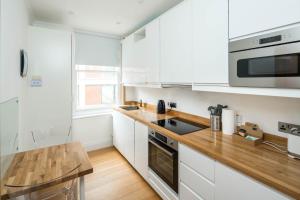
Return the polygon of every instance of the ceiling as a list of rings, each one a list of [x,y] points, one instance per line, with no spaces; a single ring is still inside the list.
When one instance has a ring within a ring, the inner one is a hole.
[[[64,25],[76,29],[83,31],[88,31],[101,33],[120,36],[126,35],[158,16],[168,9],[182,1],[183,0],[28,0],[34,20]]]

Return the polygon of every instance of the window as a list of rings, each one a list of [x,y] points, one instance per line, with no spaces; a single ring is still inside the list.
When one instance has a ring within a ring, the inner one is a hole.
[[[76,90],[77,96],[76,111],[85,111],[89,110],[96,111],[107,111],[111,109],[118,101],[119,97],[119,67],[96,66],[76,65]]]

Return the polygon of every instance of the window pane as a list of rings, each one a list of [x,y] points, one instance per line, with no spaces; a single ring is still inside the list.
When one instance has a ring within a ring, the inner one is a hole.
[[[102,103],[105,104],[113,104],[115,101],[115,86],[102,86]]]
[[[116,103],[118,94],[119,74],[120,69],[115,67],[98,66],[94,66],[76,65],[77,81],[77,109],[83,110],[84,109],[89,109],[110,108]]]
[[[101,95],[101,86],[97,85],[88,85],[86,86],[85,87],[85,105],[100,105],[101,103],[102,96]]]

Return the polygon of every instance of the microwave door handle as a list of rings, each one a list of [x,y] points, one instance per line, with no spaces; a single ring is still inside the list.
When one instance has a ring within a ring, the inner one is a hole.
[[[172,157],[174,156],[174,153],[171,152],[165,149],[158,144],[154,141],[150,139],[148,141],[159,149],[166,153],[168,155]]]

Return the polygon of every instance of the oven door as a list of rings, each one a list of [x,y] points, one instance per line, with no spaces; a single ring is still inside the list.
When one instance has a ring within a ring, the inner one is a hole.
[[[298,43],[293,43],[274,46],[265,47],[256,49],[246,50],[237,52],[233,52],[229,54],[229,82],[231,86],[259,87],[289,88],[300,88],[300,42],[296,42]]]
[[[148,145],[149,150],[148,157],[148,164],[151,169],[166,183],[177,193],[178,193],[178,152],[159,141],[153,137],[149,136]]]

